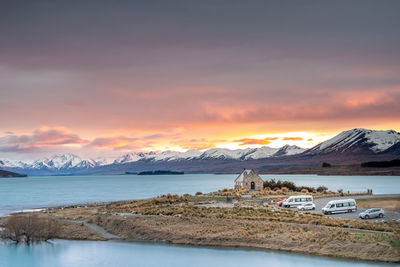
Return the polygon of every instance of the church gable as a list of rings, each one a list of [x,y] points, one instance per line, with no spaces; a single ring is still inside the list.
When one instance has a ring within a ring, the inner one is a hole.
[[[263,189],[263,184],[264,182],[260,176],[253,170],[249,170],[245,169],[235,180],[235,189],[241,190],[239,189],[244,188],[248,190],[254,190],[258,191]]]

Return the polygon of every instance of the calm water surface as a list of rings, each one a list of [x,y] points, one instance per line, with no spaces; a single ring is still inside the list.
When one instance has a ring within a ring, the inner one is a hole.
[[[237,175],[190,174],[185,175],[171,175],[149,176],[125,175],[93,176],[49,176],[22,178],[12,178],[0,179],[0,217],[11,212],[24,209],[70,204],[147,198],[169,193],[183,194],[188,193],[193,194],[198,191],[205,192],[211,192],[223,188],[231,188]],[[292,181],[299,185],[304,185],[316,187],[323,184],[332,190],[342,189],[354,192],[366,191],[366,189],[373,189],[376,194],[400,193],[400,176],[327,176],[305,175],[263,175],[264,180],[273,178]]]
[[[391,266],[386,264],[359,262],[342,260],[320,257],[265,251],[237,249],[224,249],[201,247],[189,247],[153,244],[109,242],[70,241],[58,240],[48,244],[42,244],[31,246],[16,245],[0,246],[0,267],[12,266],[25,267],[77,267],[81,266],[90,267],[113,266],[117,267],[134,266],[172,266],[176,267],[197,266],[250,266],[254,267],[263,266],[283,267],[290,266],[311,266],[320,267],[339,266],[343,267],[352,266],[358,267],[365,266]]]

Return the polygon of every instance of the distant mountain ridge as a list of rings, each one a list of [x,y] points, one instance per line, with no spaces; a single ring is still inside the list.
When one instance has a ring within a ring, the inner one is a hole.
[[[257,148],[249,148],[232,150],[224,148],[214,148],[203,151],[190,150],[185,152],[171,151],[165,151],[158,153],[152,152],[128,153],[116,158],[83,159],[76,155],[69,153],[45,158],[31,162],[15,161],[0,158],[0,168],[37,175],[50,174],[83,174],[106,173],[123,173],[127,171],[144,171],[161,169],[191,172],[235,172],[244,167],[251,167],[260,170],[277,167],[303,166],[301,165],[317,166],[322,160],[335,163],[342,162],[346,164],[371,160],[384,160],[393,159],[400,154],[400,133],[392,130],[386,131],[377,131],[365,129],[352,129],[341,133],[332,138],[309,149],[286,145],[280,148],[263,147]]]

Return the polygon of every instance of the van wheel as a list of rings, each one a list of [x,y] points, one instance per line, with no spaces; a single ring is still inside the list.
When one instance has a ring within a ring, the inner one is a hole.
[[[315,210],[315,207],[313,207],[312,210]]]
[[[364,219],[365,217],[365,219],[369,219],[369,215],[365,215]]]
[[[349,208],[348,213],[352,213],[352,210],[350,209]]]
[[[379,214],[379,218],[383,218],[383,214]]]

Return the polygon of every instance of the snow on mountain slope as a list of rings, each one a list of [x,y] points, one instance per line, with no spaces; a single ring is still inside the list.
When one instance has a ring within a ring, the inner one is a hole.
[[[198,158],[202,153],[202,152],[194,150],[190,150],[190,151],[183,152],[173,151],[166,151],[156,154],[155,155],[146,157],[155,161],[163,161],[180,160],[184,159],[188,160]]]
[[[370,143],[374,144],[376,144],[370,148],[375,152],[380,152],[385,150],[397,143],[400,142],[400,133],[397,132],[392,130],[386,131],[377,131],[365,130],[367,131],[366,136]]]
[[[102,166],[109,165],[115,162],[116,159],[115,158],[99,157],[100,158],[95,158],[93,161],[95,162],[97,166]]]
[[[275,157],[283,156],[287,156],[299,154],[304,152],[306,149],[299,147],[295,145],[286,145],[282,147],[272,155]]]
[[[35,161],[31,166],[33,168],[37,168],[62,169],[75,168],[79,168],[83,166],[95,166],[95,164],[92,160],[88,161],[86,160],[82,160],[79,156],[69,153],[65,153],[67,154],[57,155],[47,158],[43,158],[45,159]]]
[[[14,160],[0,159],[0,167],[18,168],[25,168],[29,166],[31,164],[29,163],[17,160],[13,161]]]
[[[250,148],[233,150],[222,148],[214,148],[207,150],[202,153],[199,158],[202,159],[240,159],[241,157],[245,157],[248,153],[253,151],[254,150]]]
[[[378,131],[363,129],[355,129],[351,130],[345,131],[326,141],[318,145],[311,149],[306,153],[326,153],[340,151],[344,152],[347,151],[352,151],[363,148],[368,149],[375,153],[381,152],[387,149],[400,141],[400,134],[392,130],[386,131]]]
[[[131,152],[133,153],[128,153],[114,160],[113,164],[121,164],[138,161],[139,160],[145,158],[145,154],[143,153],[137,153]]]
[[[252,159],[259,159],[266,158],[270,157],[275,154],[278,150],[277,148],[273,148],[265,146],[262,147],[253,149],[253,151],[249,152],[244,158],[245,160]]]

